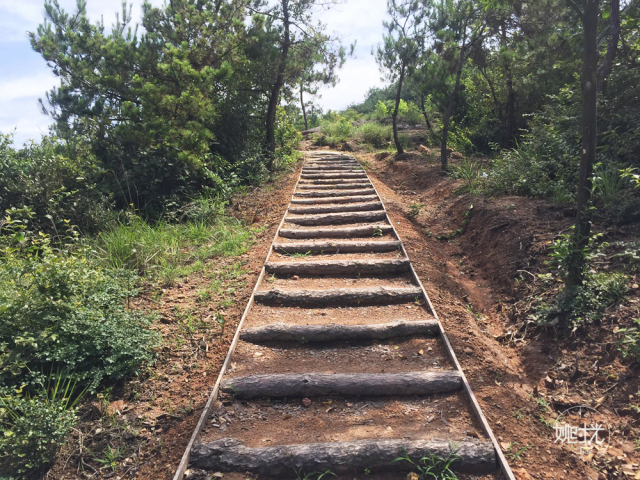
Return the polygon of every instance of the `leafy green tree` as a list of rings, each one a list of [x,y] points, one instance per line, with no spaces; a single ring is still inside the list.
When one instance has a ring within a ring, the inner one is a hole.
[[[598,82],[602,82],[611,69],[611,65],[616,54],[620,27],[619,0],[611,0],[610,18],[612,22],[607,52],[600,73],[598,69],[598,23],[600,11],[600,0],[582,0],[581,8],[574,0],[566,0],[578,16],[582,25],[583,35],[583,63],[581,75],[582,107],[581,133],[582,137],[582,150],[580,162],[576,219],[573,240],[573,248],[568,263],[567,289],[569,293],[582,284],[586,265],[586,252],[591,234],[591,213],[590,206],[593,188],[593,169],[596,162],[597,134],[597,104]]]
[[[433,19],[428,26],[434,37],[434,48],[448,65],[455,78],[453,86],[450,91],[443,117],[443,122],[441,146],[441,163],[443,172],[448,170],[448,157],[447,144],[452,114],[458,95],[463,69],[474,48],[477,48],[485,36],[487,28],[483,2],[476,2],[469,0],[445,0],[433,7]]]
[[[220,101],[228,87],[225,82],[230,78],[234,58],[245,34],[243,23],[245,10],[243,1],[207,2],[196,0],[174,0],[164,8],[153,8],[148,2],[143,5],[143,33],[139,35],[136,27],[131,26],[131,10],[124,5],[122,12],[109,32],[101,22],[92,24],[86,15],[86,0],[78,0],[76,13],[67,14],[55,0],[45,0],[45,21],[30,37],[33,48],[41,54],[61,80],[61,85],[48,94],[45,109],[56,121],[56,130],[64,139],[80,136],[89,139],[94,153],[102,161],[109,191],[115,192],[118,205],[157,206],[162,197],[185,195],[203,186],[215,187],[225,162],[211,148],[216,140],[214,127]]]
[[[376,60],[382,70],[386,72],[386,77],[395,84],[396,88],[394,109],[392,113],[394,142],[398,154],[404,153],[398,134],[397,121],[403,86],[406,75],[410,74],[417,64],[421,50],[419,46],[423,43],[424,30],[423,19],[425,11],[418,0],[387,0],[387,9],[392,20],[383,22],[387,32],[383,36],[383,42],[376,50]]]
[[[324,77],[311,77],[311,82],[315,78],[326,78],[328,84],[335,80],[335,71],[344,61],[344,51],[338,39],[324,33],[325,27],[321,22],[314,22],[313,7],[328,7],[336,1],[292,0],[279,0],[275,5],[256,2],[249,8],[253,13],[265,17],[265,34],[272,42],[271,71],[266,72],[269,86],[267,94],[268,102],[266,114],[265,129],[266,136],[265,145],[268,157],[268,169],[273,171],[276,146],[275,128],[277,108],[280,102],[283,89],[288,86],[297,86],[310,80],[309,73],[317,67],[323,70]]]

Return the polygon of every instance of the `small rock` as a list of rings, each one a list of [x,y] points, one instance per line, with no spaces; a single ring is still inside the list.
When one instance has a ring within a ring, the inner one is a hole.
[[[297,275],[295,275],[291,277],[293,281],[294,280],[299,280],[299,276]]]
[[[312,401],[308,398],[304,398],[302,399],[302,403],[305,407],[309,407],[312,403]]]
[[[406,480],[419,480],[419,476],[416,473],[412,472],[407,475]]]
[[[473,349],[469,347],[467,347],[463,349],[464,353],[468,354],[472,354],[473,353]]]

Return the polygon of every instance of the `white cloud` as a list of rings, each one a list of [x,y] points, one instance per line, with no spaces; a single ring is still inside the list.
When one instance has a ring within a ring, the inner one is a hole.
[[[0,79],[0,102],[9,102],[13,100],[27,98],[38,99],[36,98],[44,97],[45,93],[55,86],[59,84],[59,80],[51,73],[47,72],[43,72],[32,76],[26,76],[21,78],[9,79]]]

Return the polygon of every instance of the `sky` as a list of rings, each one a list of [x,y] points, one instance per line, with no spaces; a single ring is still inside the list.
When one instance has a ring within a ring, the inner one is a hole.
[[[46,92],[60,83],[40,55],[32,50],[26,32],[35,31],[44,18],[44,0],[0,0],[0,133],[14,133],[14,144],[19,145],[30,139],[37,140],[48,131],[51,119],[43,113],[37,99],[44,99]],[[381,41],[383,29],[382,22],[386,15],[386,0],[342,0],[343,4],[335,5],[329,10],[317,12],[317,17],[325,24],[328,32],[337,34],[345,45],[356,43],[355,56],[348,59],[339,74],[339,82],[336,87],[320,90],[320,98],[315,100],[324,110],[345,108],[349,104],[362,101],[369,88],[382,85],[379,71],[370,50]],[[114,22],[116,12],[121,10],[121,0],[87,0],[88,17],[94,22],[103,17],[105,25],[110,25]],[[133,22],[140,21],[142,0],[133,0]],[[60,5],[67,11],[74,11],[76,0],[59,0]],[[150,0],[153,5],[162,5],[165,0]]]

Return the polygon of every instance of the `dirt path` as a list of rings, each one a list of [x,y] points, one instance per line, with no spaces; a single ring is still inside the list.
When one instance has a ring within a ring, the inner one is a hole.
[[[262,478],[314,478],[328,470],[353,480],[375,472],[375,478],[403,478],[411,468],[409,461],[390,463],[406,449],[413,461],[433,454],[440,458],[456,457],[451,467],[463,478],[500,478],[499,464],[508,476],[512,475],[483,417],[474,413],[474,399],[429,301],[366,174],[349,155],[315,153],[307,156],[289,211],[282,224],[255,293],[255,306],[249,309],[218,391],[217,384],[192,453],[187,478],[198,478],[198,469],[225,472],[224,479]]]

